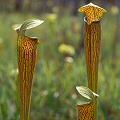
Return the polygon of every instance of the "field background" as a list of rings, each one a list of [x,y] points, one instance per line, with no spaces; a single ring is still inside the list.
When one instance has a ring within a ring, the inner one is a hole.
[[[21,23],[30,18],[37,18],[45,21],[43,24],[36,28],[27,31],[27,35],[32,36],[36,36],[40,38],[40,43],[38,47],[38,62],[35,74],[34,75],[34,82],[32,96],[31,113],[30,111],[31,120],[77,120],[77,111],[76,104],[84,100],[77,91],[75,87],[80,85],[87,86],[87,78],[85,56],[83,45],[83,20],[84,14],[76,12],[76,10],[90,0],[86,1],[73,0],[74,1],[66,0],[61,2],[58,0],[40,0],[31,1],[29,0],[24,0],[22,7],[18,3],[18,7],[15,0],[0,0],[0,120],[19,120],[19,106],[18,83],[17,60],[17,36],[16,31],[13,30],[13,25]],[[120,2],[119,0],[109,1],[111,0],[106,0],[106,2],[102,1],[92,1],[93,3],[103,7],[108,11],[104,14],[101,21],[102,27],[102,32],[101,51],[99,69],[99,103],[98,120],[120,120],[120,13],[119,9]],[[74,55],[65,55],[64,52],[59,52],[59,46],[62,44],[73,46],[75,53]],[[66,56],[70,56],[66,60]],[[77,1],[79,3],[74,4]]]

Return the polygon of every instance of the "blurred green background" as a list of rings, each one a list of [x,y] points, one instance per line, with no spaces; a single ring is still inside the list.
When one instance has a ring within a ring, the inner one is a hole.
[[[84,13],[78,13],[78,8],[90,2],[90,0],[23,0],[0,0],[0,120],[19,120],[19,107],[18,82],[17,59],[17,36],[16,31],[12,30],[13,25],[21,23],[30,18],[37,18],[45,21],[42,25],[36,28],[27,31],[27,35],[31,36],[35,36],[39,37],[41,41],[38,47],[38,63],[34,77],[34,83],[33,87],[31,109],[30,113],[31,117],[31,120],[73,120],[77,119],[77,113],[76,104],[83,100],[83,99],[77,91],[75,87],[80,85],[87,86],[87,77],[85,57],[83,42],[83,21]],[[98,120],[120,120],[120,8],[120,0],[100,0],[92,0],[91,2],[100,6],[106,9],[107,13],[104,14],[101,21],[102,27],[102,32],[101,51],[99,69],[99,103]]]

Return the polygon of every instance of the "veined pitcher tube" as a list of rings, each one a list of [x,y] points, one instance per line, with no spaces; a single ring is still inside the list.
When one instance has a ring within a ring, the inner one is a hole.
[[[101,25],[100,21],[104,12],[106,12],[106,10],[98,6],[91,3],[89,4],[84,6],[78,9],[80,10],[77,11],[81,12],[85,12],[86,13],[86,17],[84,19],[84,42],[86,58],[87,75],[88,81],[88,88],[93,91],[93,92],[97,94],[98,92],[98,69],[99,59],[100,51],[101,33]],[[96,120],[97,116],[97,96],[91,104],[86,104],[84,107],[84,110],[82,110],[83,107],[81,106],[77,107],[80,108],[77,110],[81,111],[81,112],[78,112],[78,114],[80,113],[81,115],[78,115],[79,119],[80,120],[92,120]],[[88,113],[92,110],[93,112],[91,119],[88,119],[90,114],[88,116]],[[86,118],[84,119],[83,119],[82,114],[82,112],[85,114]],[[90,109],[87,108],[92,108]],[[80,109],[81,108],[81,110]]]
[[[20,90],[19,88],[20,98],[20,120],[30,120],[29,114],[30,112],[31,96],[32,92],[33,80],[33,76],[35,71],[37,60],[37,47],[40,41],[38,38],[33,37],[29,37],[25,35],[25,31],[28,29],[35,27],[43,23],[43,21],[39,20],[33,20],[31,19],[26,21],[16,29],[18,36],[17,40],[18,54],[18,61],[19,79],[19,84]]]
[[[30,109],[31,97],[33,82],[33,75],[35,71],[36,62],[37,54],[37,46],[39,42],[39,39],[37,38],[32,38],[25,36],[21,38],[18,37],[18,64],[20,85],[20,120],[28,120],[29,116]]]

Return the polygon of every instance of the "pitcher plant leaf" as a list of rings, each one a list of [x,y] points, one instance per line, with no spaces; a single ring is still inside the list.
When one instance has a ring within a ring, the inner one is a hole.
[[[98,97],[100,95],[95,94],[97,93],[91,92],[93,91],[88,88],[83,86],[77,86],[76,88],[79,93],[84,97],[92,101],[93,101],[94,97],[97,96]]]

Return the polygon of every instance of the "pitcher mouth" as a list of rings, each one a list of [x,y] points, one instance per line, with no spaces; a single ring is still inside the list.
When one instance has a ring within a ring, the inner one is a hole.
[[[85,16],[84,18],[84,22],[88,24],[89,25],[90,25],[95,22],[99,22],[101,20],[97,20],[90,22],[92,23],[88,23],[87,19],[86,18]]]

